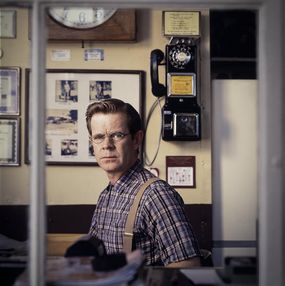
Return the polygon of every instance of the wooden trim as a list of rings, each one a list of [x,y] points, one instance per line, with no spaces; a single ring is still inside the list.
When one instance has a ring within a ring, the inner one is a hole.
[[[56,234],[47,234],[47,255],[50,256],[64,256],[65,253],[68,247],[71,245],[83,235],[84,234],[70,234],[58,233]]]
[[[95,207],[95,205],[51,205],[47,207],[47,231],[52,243],[56,240],[62,240],[64,245],[69,244],[69,236],[72,237],[88,233],[89,228]],[[0,205],[0,232],[5,235],[14,239],[22,241],[26,240],[28,236],[27,232],[28,226],[28,205]],[[208,249],[212,249],[212,204],[191,204],[185,205],[185,210],[188,217],[199,242],[201,248]]]

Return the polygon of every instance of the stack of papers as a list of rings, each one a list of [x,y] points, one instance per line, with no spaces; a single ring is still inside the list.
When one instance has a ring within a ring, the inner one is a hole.
[[[127,255],[127,260],[128,262],[125,266],[114,271],[104,272],[94,272],[91,263],[92,257],[73,257],[69,258],[61,257],[49,257],[47,261],[47,271],[46,280],[48,285],[59,286],[71,286],[75,285],[88,286],[106,286],[108,285],[125,286],[136,277],[136,275],[143,262],[143,257],[140,251],[137,250]],[[17,281],[14,285],[17,286],[25,286],[29,285],[28,280],[28,274],[26,271]]]

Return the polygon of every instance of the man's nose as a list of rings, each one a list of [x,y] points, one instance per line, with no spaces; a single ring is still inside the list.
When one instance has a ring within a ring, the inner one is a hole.
[[[102,143],[104,149],[105,148],[109,148],[114,146],[114,142],[111,138],[110,136],[106,135]]]

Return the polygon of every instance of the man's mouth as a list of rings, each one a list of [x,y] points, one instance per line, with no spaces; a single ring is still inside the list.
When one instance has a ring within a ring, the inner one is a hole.
[[[104,156],[100,158],[102,159],[100,160],[109,160],[117,158],[114,156]]]

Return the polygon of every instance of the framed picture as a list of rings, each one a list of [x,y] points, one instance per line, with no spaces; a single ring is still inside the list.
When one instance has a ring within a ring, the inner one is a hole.
[[[166,179],[168,183],[174,187],[185,188],[196,188],[196,157],[194,156],[166,156]]]
[[[16,10],[11,10],[1,9],[0,12],[0,38],[16,38],[16,17],[17,13]]]
[[[201,13],[198,11],[163,11],[163,26],[164,36],[170,37],[177,36],[187,36],[198,37],[201,35],[200,28],[200,23]]]
[[[0,121],[0,166],[19,166],[20,164],[20,119],[18,118],[1,118]]]
[[[142,103],[142,96],[144,89],[144,72],[135,70],[71,70],[49,69],[46,73],[46,159],[47,164],[76,165],[97,165],[93,152],[92,144],[90,143],[85,119],[85,113],[88,105],[93,102],[109,98],[117,98],[130,103],[143,116]],[[26,69],[26,97],[26,119],[29,118],[32,102],[30,101],[31,69]],[[30,161],[29,127],[33,125],[26,121],[25,156],[25,161],[28,165]]]
[[[20,68],[18,67],[0,67],[0,115],[19,115],[20,113]]]

